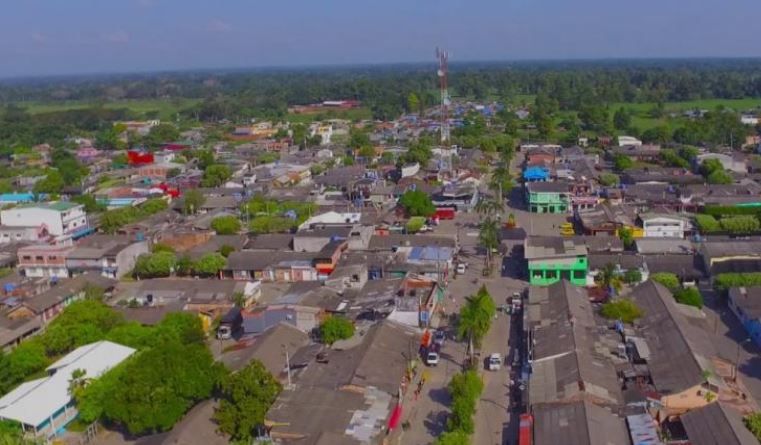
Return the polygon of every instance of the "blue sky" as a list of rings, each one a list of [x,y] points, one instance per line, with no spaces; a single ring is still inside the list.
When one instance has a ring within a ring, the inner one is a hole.
[[[8,0],[0,13],[0,77],[100,72],[122,72],[201,68],[322,65],[343,64],[432,61],[436,45],[449,48],[451,61],[534,59],[735,56],[761,56],[761,48],[753,34],[754,19],[761,16],[761,0],[297,0]]]

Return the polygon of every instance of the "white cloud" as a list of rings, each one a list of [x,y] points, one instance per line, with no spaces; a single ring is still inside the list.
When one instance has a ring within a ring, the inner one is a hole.
[[[208,24],[206,29],[210,32],[221,33],[228,32],[232,30],[232,25],[222,20],[218,19],[212,19]]]
[[[47,36],[39,32],[32,32],[31,37],[32,41],[39,44],[43,44],[47,42]]]
[[[125,31],[121,30],[118,30],[113,32],[103,35],[103,39],[107,42],[111,43],[120,44],[128,43],[130,39],[130,35]]]

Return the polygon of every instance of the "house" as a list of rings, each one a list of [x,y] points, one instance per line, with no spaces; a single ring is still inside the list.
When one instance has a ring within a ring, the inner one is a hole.
[[[124,236],[92,235],[73,248],[66,256],[66,267],[72,276],[89,271],[94,271],[106,277],[118,279],[132,271],[139,256],[150,252],[147,241],[136,241],[134,237]]]
[[[540,445],[572,444],[577,445],[626,445],[630,443],[629,435],[624,419],[618,416],[609,410],[586,401],[579,401],[566,404],[541,404],[533,407],[533,444]]]
[[[720,273],[737,272],[761,272],[761,241],[719,240],[721,241],[707,241],[700,244],[699,251],[703,261],[705,271],[710,275],[715,275]]]
[[[347,240],[352,230],[352,227],[340,226],[330,226],[330,227],[302,230],[293,235],[293,250],[297,252],[319,252],[327,245],[333,241],[342,240]]]
[[[525,153],[525,160],[527,165],[543,165],[541,164],[551,165],[556,162],[557,152],[561,147],[558,145],[543,144],[541,145],[525,145],[521,146],[521,151]]]
[[[717,153],[707,152],[709,153],[698,154],[693,160],[694,169],[698,169],[706,160],[715,160],[719,161],[724,170],[740,174],[748,174],[748,167],[744,158],[737,157],[731,153]]]
[[[712,445],[716,444],[727,445],[757,445],[759,442],[743,422],[743,413],[738,412],[736,408],[722,402],[717,402],[704,407],[692,410],[682,415],[679,419],[691,445]]]
[[[729,289],[728,296],[728,306],[741,322],[747,331],[749,336],[756,344],[761,346],[761,287],[737,287]]]
[[[221,360],[231,371],[237,371],[243,368],[253,360],[259,360],[270,373],[283,384],[287,384],[287,364],[285,350],[292,354],[309,344],[310,340],[308,333],[287,322],[280,322],[263,333],[246,342],[246,348],[236,348],[222,354]]]
[[[111,290],[115,284],[114,280],[90,273],[67,280],[62,280],[41,293],[19,300],[6,313],[7,318],[12,320],[27,319],[36,319],[44,326],[55,318],[70,304],[84,298],[88,289],[93,288],[101,289],[107,292]]]
[[[656,392],[660,397],[660,402],[667,413],[676,414],[704,406],[717,399],[725,385],[713,361],[717,354],[707,331],[689,320],[690,312],[683,310],[682,305],[678,304],[669,290],[659,283],[649,280],[635,287],[628,296],[643,311],[643,316],[638,320],[635,345],[641,360],[647,365],[647,372]],[[709,392],[712,396],[706,396]]]
[[[0,211],[0,222],[4,227],[23,228],[33,228],[37,230],[40,236],[48,236],[51,242],[57,244],[69,244],[75,240],[92,233],[94,229],[90,227],[83,205],[68,202],[59,201],[50,203],[32,204]]]
[[[531,285],[548,285],[564,279],[576,285],[582,286],[586,285],[588,265],[587,260],[587,249],[584,244],[573,239],[558,237],[542,237],[532,236],[527,238],[524,244],[524,256],[528,263],[529,281]]]
[[[471,183],[450,183],[442,188],[439,192],[435,193],[431,196],[433,204],[437,207],[452,207],[459,211],[464,211],[468,212],[473,210],[479,199],[479,191],[477,186]]]
[[[618,145],[619,147],[632,146],[640,146],[642,145],[642,141],[634,137],[630,136],[619,136],[617,140]]]
[[[170,172],[174,173],[175,172],[181,173],[185,171],[185,166],[182,164],[170,162],[166,162],[162,163],[154,163],[142,166],[138,168],[137,173],[138,177],[164,180],[171,176]]]
[[[645,213],[641,213],[639,216],[644,232],[643,237],[658,238],[662,237],[683,239],[686,232],[690,231],[692,227],[689,222],[688,218],[671,214]]]
[[[39,278],[43,277],[55,279],[69,277],[69,273],[66,263],[66,256],[75,248],[72,246],[31,245],[19,248],[17,252],[18,262],[18,268],[24,276]]]
[[[443,300],[444,290],[438,286],[436,281],[423,276],[413,274],[409,274],[400,282],[394,301],[394,308],[388,316],[388,319],[407,326],[414,327],[428,327],[433,316],[437,308]]]
[[[326,279],[333,271],[336,267],[341,256],[348,248],[348,242],[340,239],[335,239],[326,244],[314,257],[314,266],[320,276],[321,279]],[[294,238],[294,243],[296,239]]]
[[[271,426],[270,434],[273,439],[304,444],[325,444],[358,445],[364,443],[379,443],[389,428],[398,428],[396,424],[388,422],[397,410],[396,398],[409,364],[409,358],[406,354],[410,346],[419,343],[419,335],[412,330],[391,321],[387,320],[363,329],[356,342],[340,349],[326,350],[327,359],[320,363],[314,363],[317,351],[297,352],[298,362],[306,364],[293,372],[292,379],[300,390],[296,391],[282,391],[265,416],[265,423]],[[411,390],[403,387],[402,391]]]
[[[529,211],[533,213],[566,213],[570,210],[569,188],[569,184],[564,182],[531,182],[526,184],[526,195]]]
[[[637,145],[625,145],[614,148],[611,152],[615,155],[622,155],[627,157],[636,162],[655,162],[660,159],[661,149],[660,145],[642,144]]]
[[[239,252],[232,252],[227,259],[227,264],[223,272],[235,280],[247,280],[254,279],[269,282],[273,281],[282,282],[316,281],[320,278],[314,263],[317,253],[284,251],[274,252],[268,252],[244,250]]]
[[[528,339],[528,367],[530,371],[528,385],[528,399],[531,406],[535,407],[539,404],[557,404],[570,403],[582,400],[603,405],[614,406],[622,402],[623,398],[615,366],[603,346],[608,340],[598,328],[586,288],[574,286],[566,279],[546,287],[530,286],[528,294],[524,325],[524,338]]]
[[[64,430],[65,426],[77,417],[78,411],[69,389],[75,371],[83,371],[86,378],[93,379],[101,376],[125,360],[136,351],[131,348],[108,341],[101,341],[79,347],[46,368],[47,376],[23,383],[0,399],[0,419],[19,422],[26,433],[38,439],[49,440]]]

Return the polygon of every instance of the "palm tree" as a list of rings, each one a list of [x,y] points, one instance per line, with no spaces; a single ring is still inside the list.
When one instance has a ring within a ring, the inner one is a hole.
[[[476,294],[466,298],[466,302],[460,311],[457,327],[457,333],[459,338],[468,341],[468,353],[473,364],[474,352],[474,347],[480,345],[482,340],[490,328],[492,320],[496,312],[496,306],[485,286],[482,286]]]
[[[76,400],[77,396],[90,380],[86,376],[86,370],[82,369],[75,369],[72,373],[69,382],[68,392]]]
[[[490,216],[499,212],[502,207],[500,203],[494,200],[488,199],[482,199],[476,204],[475,208],[476,212],[483,216]]]
[[[491,190],[496,193],[497,201],[500,205],[500,209],[504,202],[504,198],[503,194],[507,191],[505,185],[509,183],[511,177],[508,166],[502,160],[499,165],[493,170],[488,185]]]
[[[611,288],[611,287],[617,290],[621,288],[621,280],[616,271],[616,267],[612,263],[608,263],[601,269],[598,275],[598,281],[606,290]]]
[[[486,270],[491,272],[491,258],[492,252],[499,246],[499,224],[497,220],[487,216],[482,222],[479,232],[479,242],[486,251]]]

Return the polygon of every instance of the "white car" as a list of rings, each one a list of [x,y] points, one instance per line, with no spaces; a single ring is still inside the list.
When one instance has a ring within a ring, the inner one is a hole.
[[[488,361],[488,370],[492,371],[496,371],[501,369],[502,359],[501,355],[498,353],[493,353],[489,356]]]
[[[436,352],[430,351],[426,356],[426,364],[429,366],[437,366],[439,362],[439,354]]]
[[[457,275],[461,275],[465,274],[466,270],[466,264],[464,263],[458,263],[456,271]]]

